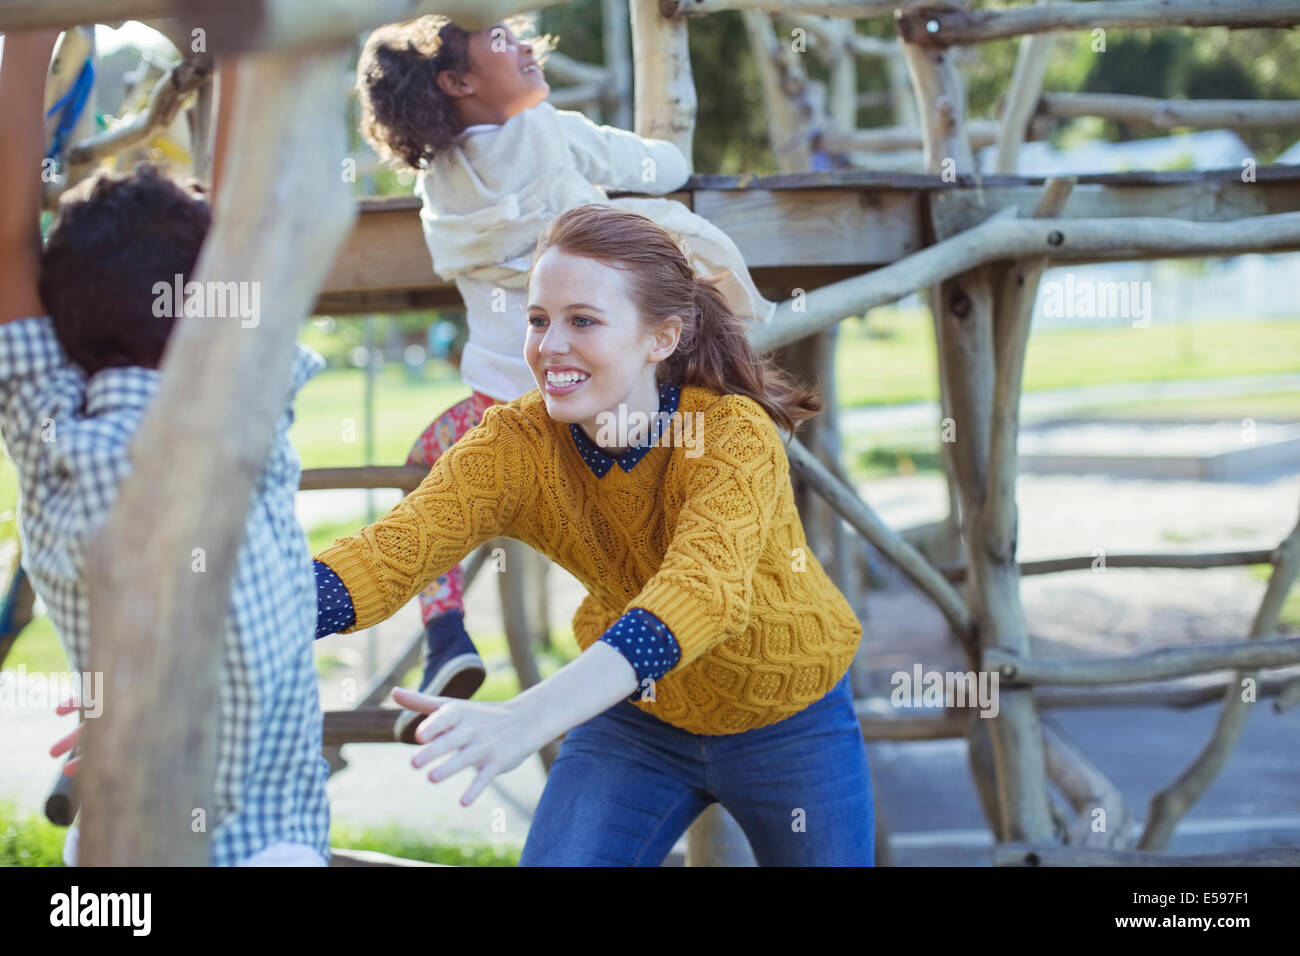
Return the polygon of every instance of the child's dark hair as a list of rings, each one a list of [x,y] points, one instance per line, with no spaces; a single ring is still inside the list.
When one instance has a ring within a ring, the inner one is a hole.
[[[42,254],[39,293],[59,340],[70,359],[91,375],[104,368],[127,366],[157,367],[174,322],[169,308],[164,316],[156,316],[154,284],[164,282],[171,288],[178,274],[188,282],[210,224],[210,208],[195,186],[182,187],[151,165],[141,165],[128,175],[102,174],[66,192]]]
[[[458,75],[469,70],[469,32],[443,15],[428,15],[413,20],[381,27],[369,34],[357,64],[357,87],[361,109],[360,125],[363,136],[380,157],[394,167],[427,168],[436,155],[452,146],[463,129],[453,99],[439,87],[435,78],[444,70]],[[501,21],[518,37],[533,32],[533,17],[522,14]],[[551,36],[529,38],[540,64],[555,41]]]
[[[746,320],[733,314],[714,281],[698,276],[673,236],[650,219],[635,213],[599,204],[588,204],[568,211],[554,219],[539,239],[532,260],[535,264],[549,247],[628,271],[628,290],[644,327],[651,328],[673,314],[682,317],[682,329],[675,352],[656,367],[657,382],[703,387],[719,393],[745,395],[760,405],[777,425],[793,435],[800,423],[818,414],[824,406],[820,398],[755,351],[746,335]]]

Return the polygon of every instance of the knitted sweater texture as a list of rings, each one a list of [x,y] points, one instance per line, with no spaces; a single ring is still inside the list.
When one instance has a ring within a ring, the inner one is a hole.
[[[357,619],[347,633],[382,622],[482,543],[500,535],[519,539],[570,571],[589,591],[572,621],[577,642],[584,652],[630,608],[644,608],[666,624],[681,647],[681,660],[654,686],[654,698],[634,705],[683,730],[710,735],[738,733],[774,723],[821,699],[846,672],[861,638],[861,624],[809,549],[795,508],[787,461],[778,430],[753,399],[689,386],[682,389],[678,415],[686,427],[665,429],[661,441],[628,471],[616,466],[598,478],[583,461],[565,424],[551,419],[539,390],[486,410],[482,422],[443,454],[424,481],[387,515],[315,556],[338,574],[351,596]]]

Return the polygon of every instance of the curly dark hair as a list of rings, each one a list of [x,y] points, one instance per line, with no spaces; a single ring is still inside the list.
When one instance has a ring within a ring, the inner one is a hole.
[[[431,15],[378,28],[369,35],[357,64],[357,87],[361,108],[360,126],[363,136],[381,158],[395,168],[426,169],[438,153],[452,146],[463,128],[456,111],[454,99],[439,88],[435,77],[444,70],[459,74],[469,71],[468,32],[445,16]],[[534,19],[522,13],[502,21],[516,36],[525,37],[534,31]],[[555,38],[549,35],[528,37],[539,63],[554,46]]]
[[[103,368],[129,366],[157,368],[176,317],[157,314],[155,283],[173,284],[176,274],[189,281],[211,222],[210,208],[197,183],[178,184],[152,165],[140,164],[128,175],[102,173],[77,185],[62,197],[56,221],[49,233],[41,258],[39,293],[59,341],[70,358],[90,376]]]

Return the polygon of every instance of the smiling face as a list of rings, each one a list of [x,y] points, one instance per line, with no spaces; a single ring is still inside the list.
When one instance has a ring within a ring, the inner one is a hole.
[[[461,75],[459,85],[445,70],[438,82],[446,90],[450,82],[467,109],[472,105],[472,113],[467,117],[474,122],[488,122],[499,123],[545,100],[550,88],[533,54],[533,45],[518,39],[505,24],[498,24],[488,29],[471,33],[468,38],[469,70]]]
[[[572,255],[550,246],[535,264],[530,281],[525,358],[546,401],[548,414],[557,421],[580,424],[592,440],[596,442],[604,412],[617,416],[620,404],[626,404],[628,412],[641,411],[650,416],[659,409],[654,367],[673,353],[679,339],[681,318],[670,316],[658,330],[643,328],[635,305],[628,296],[626,271],[592,259]]]

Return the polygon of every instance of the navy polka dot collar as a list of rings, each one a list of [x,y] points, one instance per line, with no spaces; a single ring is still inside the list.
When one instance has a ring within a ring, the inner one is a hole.
[[[579,455],[597,477],[603,477],[616,462],[627,473],[654,447],[660,436],[660,414],[652,418],[650,434],[642,445],[629,448],[623,455],[617,458],[608,455],[588,437],[579,424],[570,422],[569,429]],[[678,384],[659,383],[659,413],[671,415],[677,411],[681,388]]]

